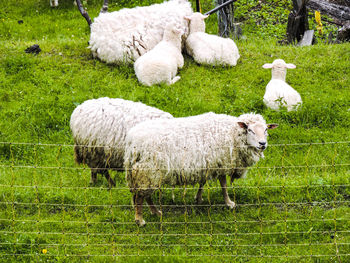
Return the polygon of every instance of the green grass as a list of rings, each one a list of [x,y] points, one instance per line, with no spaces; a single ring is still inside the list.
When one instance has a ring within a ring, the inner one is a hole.
[[[185,56],[185,66],[180,71],[181,80],[173,85],[146,87],[139,84],[131,66],[108,65],[92,58],[87,46],[89,31],[85,21],[70,1],[60,0],[60,7],[51,9],[47,0],[0,1],[0,236],[0,262],[111,262],[193,262],[346,262],[350,260],[350,169],[350,132],[350,43],[331,45],[319,44],[309,47],[281,46],[276,42],[283,37],[287,13],[282,9],[291,4],[286,1],[264,1],[257,6],[251,1],[237,3],[237,17],[244,22],[244,38],[236,42],[241,55],[238,65],[232,68],[201,67]],[[163,211],[163,218],[153,217],[145,207],[144,216],[148,224],[143,228],[136,227],[131,201],[131,195],[126,186],[123,172],[114,173],[118,187],[108,190],[107,181],[100,177],[97,186],[89,186],[89,168],[74,164],[69,119],[74,108],[85,100],[103,96],[114,97],[143,102],[169,112],[177,117],[194,115],[210,111],[236,116],[248,112],[260,113],[270,122],[279,123],[278,129],[271,131],[266,157],[250,170],[246,178],[235,181],[228,193],[237,204],[237,208],[231,211],[225,208],[218,182],[211,182],[206,185],[203,206],[195,206],[193,198],[197,187],[175,188],[175,203],[171,199],[171,189],[165,188],[155,193],[154,199]],[[303,97],[303,107],[296,112],[272,111],[263,106],[262,100],[271,72],[261,68],[264,63],[272,62],[276,57],[297,65],[296,69],[288,71],[287,80]],[[123,7],[162,1],[111,1],[111,11]],[[89,1],[87,6],[90,17],[96,17],[103,1]],[[36,43],[40,45],[42,52],[37,56],[24,53],[24,49]],[[208,32],[216,33],[216,17],[212,16],[208,22]],[[205,12],[213,7],[212,1],[201,1]],[[277,14],[280,18],[279,23],[263,23],[264,19],[268,22]],[[260,21],[254,29],[252,18]]]

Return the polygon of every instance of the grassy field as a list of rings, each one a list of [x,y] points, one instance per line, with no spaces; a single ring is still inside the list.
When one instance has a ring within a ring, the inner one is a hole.
[[[90,33],[86,23],[70,0],[60,0],[60,7],[51,9],[48,0],[0,1],[0,262],[159,262],[207,262],[350,262],[350,256],[350,44],[325,45],[322,36],[318,36],[318,44],[310,47],[281,46],[276,43],[284,34],[287,1],[262,1],[258,10],[250,0],[238,4],[237,14],[244,22],[242,39],[236,41],[241,57],[237,66],[232,68],[198,66],[190,57],[185,57],[185,66],[180,71],[181,80],[171,86],[164,85],[147,87],[138,84],[132,66],[108,65],[92,57],[87,47]],[[165,188],[155,194],[154,199],[164,212],[162,218],[153,217],[146,208],[144,214],[147,225],[141,229],[135,224],[130,192],[126,187],[123,172],[113,173],[118,186],[109,190],[106,180],[100,178],[97,186],[89,186],[90,174],[88,168],[74,164],[72,139],[69,127],[70,116],[75,107],[85,100],[104,96],[121,98],[142,102],[169,112],[177,117],[194,115],[211,111],[237,116],[248,111],[262,114],[268,122],[279,123],[279,128],[271,131],[265,157],[258,165],[250,169],[246,178],[235,181],[228,193],[237,204],[236,210],[226,210],[218,182],[211,182],[206,184],[203,206],[193,205],[197,186],[175,189],[175,203],[171,198],[171,189]],[[262,100],[271,72],[262,68],[263,63],[270,63],[277,58],[283,58],[286,62],[295,64],[298,68],[288,71],[287,80],[303,97],[303,107],[296,112],[272,111],[264,106]],[[157,1],[111,1],[110,10],[117,10],[124,6],[153,3]],[[87,7],[91,17],[96,17],[103,1],[89,0]],[[26,54],[23,50],[34,44],[39,44],[42,50],[38,55]],[[216,16],[208,20],[208,32],[217,33]],[[212,1],[201,1],[205,12],[214,6]],[[274,12],[279,12],[280,23],[273,24]],[[253,18],[260,22],[252,26]],[[250,12],[245,21],[245,12]],[[263,24],[264,19],[272,24]]]

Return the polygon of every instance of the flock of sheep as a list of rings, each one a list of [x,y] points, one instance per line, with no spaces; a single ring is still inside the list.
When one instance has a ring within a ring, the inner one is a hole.
[[[91,169],[91,181],[95,184],[98,174],[104,175],[112,187],[115,183],[109,174],[109,170],[125,169],[127,183],[133,195],[136,224],[145,225],[142,215],[142,201],[146,200],[152,214],[162,215],[152,201],[151,194],[164,185],[175,186],[200,184],[196,199],[197,203],[201,203],[203,187],[207,180],[219,179],[225,203],[231,209],[236,205],[228,196],[225,176],[229,175],[231,179],[244,177],[248,168],[264,157],[263,151],[267,148],[267,130],[276,128],[278,124],[267,124],[261,115],[252,113],[242,115],[237,117],[209,112],[201,115],[181,118],[174,118],[171,114],[138,102],[134,102],[121,99],[101,98],[86,101],[77,107],[72,113],[70,125],[75,144],[74,150],[76,162],[88,165]],[[100,14],[91,26],[90,48],[95,56],[108,63],[133,63],[137,78],[143,85],[152,85],[164,82],[170,84],[178,82],[177,70],[183,66],[184,60],[182,54],[183,48],[199,64],[235,66],[240,56],[234,41],[205,33],[205,16],[199,13],[193,13],[190,3],[186,0],[171,0],[164,3]],[[295,65],[286,63],[281,59],[277,59],[271,64],[266,64],[262,67],[272,69],[272,78],[265,89],[264,102],[271,109],[279,110],[281,106],[286,106],[287,110],[296,110],[301,103],[300,95],[285,82],[287,68],[295,68]]]

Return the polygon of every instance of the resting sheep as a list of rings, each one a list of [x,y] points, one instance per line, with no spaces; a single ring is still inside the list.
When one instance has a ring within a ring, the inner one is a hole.
[[[223,38],[218,36],[205,33],[205,24],[204,19],[209,17],[197,12],[192,14],[191,16],[184,16],[189,22],[190,33],[186,40],[185,45],[186,51],[197,63],[202,64],[212,65],[235,66],[240,56],[238,49],[236,45],[232,39],[227,38]]]
[[[272,64],[268,63],[263,65],[263,68],[268,69],[272,68],[272,77],[269,83],[267,84],[265,94],[263,100],[266,106],[274,110],[278,110],[282,107],[286,107],[288,111],[296,110],[302,103],[301,95],[289,85],[286,82],[286,77],[287,69],[293,69],[297,67],[293,64],[287,64],[284,60],[280,59],[275,59]]]
[[[181,39],[182,33],[181,29],[176,28],[174,24],[171,23],[166,26],[164,33],[163,40],[156,45],[152,50],[146,53],[137,59],[134,65],[134,69],[137,77],[140,83],[144,85],[150,86],[156,84],[165,83],[169,85],[173,84],[181,78],[176,76],[178,68],[182,68],[184,64],[184,59],[181,53]]]
[[[164,185],[174,186],[183,185],[194,185],[199,183],[199,190],[196,197],[198,203],[202,198],[202,188],[207,180],[219,179],[226,205],[232,209],[235,205],[228,196],[226,185],[226,175],[230,175],[231,179],[243,177],[246,173],[248,167],[253,165],[263,156],[263,152],[267,145],[267,129],[276,128],[276,124],[267,124],[261,115],[255,114],[245,114],[238,117],[234,117],[222,114],[208,113],[190,117],[146,121],[137,125],[129,131],[126,138],[125,165],[127,183],[132,193],[135,207],[135,222],[140,225],[145,225],[142,215],[142,207],[144,198],[153,214],[161,215],[161,211],[156,208],[152,201],[151,195],[153,191],[160,188]]]
[[[133,63],[136,59],[152,49],[162,40],[165,27],[168,23],[173,23],[180,27],[186,37],[188,33],[188,23],[182,17],[192,14],[191,4],[186,0],[170,0],[162,3],[143,7],[125,8],[115,12],[107,13],[101,13],[94,21],[91,25],[91,32],[89,46],[94,56],[108,63],[114,63],[118,64],[125,63]]]
[[[127,131],[135,125],[146,120],[162,118],[173,118],[171,114],[162,111],[139,102],[134,102],[121,99],[104,98],[87,100],[76,108],[71,115],[70,126],[73,136],[75,145],[74,149],[75,153],[75,159],[78,164],[85,163],[91,168],[91,182],[96,183],[98,173],[104,175],[108,181],[110,186],[115,186],[115,183],[109,174],[108,169],[118,169],[123,168],[124,157],[125,139]]]

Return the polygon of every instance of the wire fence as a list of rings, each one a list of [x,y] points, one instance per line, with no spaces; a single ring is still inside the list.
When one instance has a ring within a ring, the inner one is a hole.
[[[204,187],[203,202],[198,205],[194,200],[199,185],[179,186],[175,188],[168,186],[154,189],[153,200],[162,212],[160,217],[152,215],[145,206],[143,214],[147,224],[141,228],[134,222],[134,207],[131,199],[132,195],[125,181],[123,169],[111,173],[116,180],[116,187],[110,188],[107,181],[101,177],[95,186],[90,183],[90,168],[74,164],[73,145],[65,144],[52,144],[0,142],[0,258],[33,261],[58,259],[72,262],[84,260],[133,260],[137,257],[189,258],[193,260],[251,260],[264,263],[269,260],[284,261],[328,261],[346,262],[350,260],[350,182],[349,141],[329,142],[274,144],[269,145],[262,160],[254,167],[249,168],[247,177],[235,180],[227,189],[231,198],[236,204],[235,209],[228,209],[221,194],[221,187],[216,180],[208,181]]]

